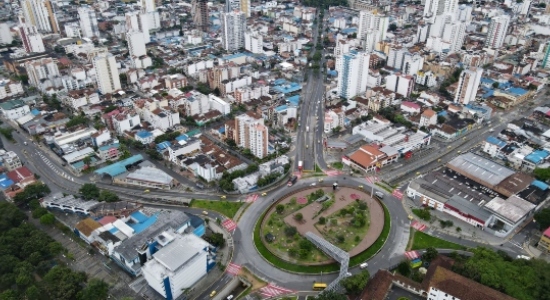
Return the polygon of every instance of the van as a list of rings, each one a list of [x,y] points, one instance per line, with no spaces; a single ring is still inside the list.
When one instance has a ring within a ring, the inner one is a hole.
[[[196,187],[198,187],[200,189],[204,189],[204,185],[201,183],[196,183]]]
[[[363,262],[365,263],[360,264],[360,269],[364,269],[368,267],[368,263],[367,262]]]
[[[218,293],[216,291],[212,291],[210,294],[210,298],[212,298]]]
[[[381,192],[377,191],[376,193],[375,191],[375,196],[380,199],[383,199],[384,198],[384,194]]]

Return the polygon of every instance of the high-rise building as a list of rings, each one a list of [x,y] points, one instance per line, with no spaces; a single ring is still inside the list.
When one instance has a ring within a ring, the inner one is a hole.
[[[251,13],[250,8],[250,0],[240,0],[240,11],[241,11],[246,14],[245,15],[247,18],[250,17]]]
[[[263,53],[263,37],[262,35],[255,32],[246,32],[245,35],[245,49],[253,53]]]
[[[424,62],[424,58],[423,56],[418,54],[414,54],[407,52],[404,56],[403,63],[402,72],[407,75],[416,75],[418,71],[422,70]]]
[[[193,17],[194,24],[198,27],[204,32],[208,31],[208,26],[209,20],[208,15],[209,11],[208,6],[208,1],[206,0],[193,0],[193,6],[192,11],[194,12]]]
[[[460,103],[465,105],[472,101],[474,101],[479,87],[483,71],[483,68],[478,68],[472,67],[462,71],[459,77],[458,85],[456,91],[454,99],[454,103]]]
[[[146,44],[151,42],[149,30],[151,29],[149,26],[149,14],[135,11],[125,13],[126,27],[127,32],[135,31],[139,31],[143,33],[143,38]]]
[[[397,74],[388,75],[385,79],[387,84],[385,85],[386,89],[401,95],[405,97],[409,97],[414,90],[415,80],[413,76],[402,74],[397,73]]]
[[[10,28],[7,23],[0,23],[0,44],[6,45],[4,44],[11,44],[13,41],[13,37]]]
[[[57,64],[52,58],[48,57],[49,58],[45,58],[29,61],[27,61],[24,63],[30,85],[35,87],[42,91],[44,91],[49,88],[62,86],[61,77]]]
[[[444,14],[448,13],[455,14],[458,9],[458,0],[426,0],[424,10],[424,17],[431,21],[435,18],[435,16]]]
[[[82,6],[78,8],[78,12],[80,21],[80,25],[82,37],[91,38],[95,37],[99,39],[100,35],[96,14],[94,9],[88,6]]]
[[[338,83],[337,87],[338,95],[343,98],[350,99],[366,91],[369,71],[369,65],[370,55],[365,52],[350,51],[342,56],[342,65],[338,74]]]
[[[442,38],[445,42],[446,40],[449,44],[449,48],[450,52],[455,52],[459,51],[462,47],[465,37],[466,27],[466,23],[457,21],[452,23],[444,25],[444,30]]]
[[[389,17],[385,15],[381,14],[376,10],[372,11],[360,11],[359,21],[358,36],[366,52],[370,52],[374,50],[377,43],[385,39],[389,24]]]
[[[550,43],[549,41],[546,45],[546,48],[544,52],[543,60],[541,66],[541,67],[545,69],[550,68]]]
[[[235,117],[235,143],[239,146],[250,150],[252,154],[259,158],[262,158],[268,155],[268,128],[264,125],[264,121],[262,117],[253,113],[247,113]]]
[[[58,33],[59,29],[57,19],[53,10],[52,4],[50,0],[21,0],[21,8],[27,24],[32,25],[37,27],[38,31],[48,33]]]
[[[45,52],[45,48],[41,34],[38,31],[36,27],[25,22],[26,20],[22,17],[20,17],[19,20],[20,21],[19,26],[19,32],[24,48],[27,53],[36,53]]]
[[[144,37],[144,34],[140,31],[131,31],[126,33],[126,39],[128,46],[130,57],[138,57],[142,56],[147,55]]]
[[[492,48],[498,48],[502,47],[507,32],[510,19],[509,15],[501,15],[492,18],[490,22],[486,39],[485,43],[485,47]]]
[[[103,54],[98,56],[93,59],[93,65],[95,70],[98,89],[102,94],[109,94],[121,89],[121,85],[116,61],[115,57],[111,54]]]
[[[146,13],[155,12],[156,10],[156,4],[155,0],[141,0],[141,7],[142,11]]]
[[[222,37],[222,43],[224,48],[228,51],[235,51],[240,49],[244,47],[245,43],[245,39],[244,34],[246,31],[246,18],[244,13],[239,11],[234,11],[227,13],[221,13]]]

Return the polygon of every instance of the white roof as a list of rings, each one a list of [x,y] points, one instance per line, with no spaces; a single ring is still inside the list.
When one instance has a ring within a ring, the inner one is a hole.
[[[94,153],[94,151],[91,147],[87,147],[87,148],[77,151],[71,153],[64,156],[62,157],[69,163],[70,163],[81,160],[90,155]]]
[[[119,219],[120,220],[116,220],[113,224],[119,231],[123,232],[126,236],[130,237],[133,236],[134,232],[134,229],[133,229],[125,223]]]
[[[156,183],[165,184],[169,184],[172,182],[173,178],[169,175],[163,171],[154,167],[145,166],[127,175],[127,178],[137,180]]]
[[[34,115],[29,113],[22,117],[16,120],[18,124],[22,125],[30,121],[34,118]]]
[[[485,205],[485,208],[503,218],[514,225],[537,206],[517,196],[514,195],[505,200],[499,197],[495,197],[495,198]]]
[[[186,263],[194,258],[195,256],[200,255],[204,248],[210,246],[207,242],[192,234],[187,234],[185,235],[177,235],[173,241],[153,255],[156,260],[171,271],[175,271]]]

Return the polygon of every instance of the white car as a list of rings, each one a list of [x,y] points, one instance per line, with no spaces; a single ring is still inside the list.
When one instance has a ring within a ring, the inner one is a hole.
[[[316,186],[316,183],[315,182],[310,185],[312,186]]]

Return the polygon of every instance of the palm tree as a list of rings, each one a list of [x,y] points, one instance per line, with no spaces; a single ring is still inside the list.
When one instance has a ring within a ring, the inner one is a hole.
[[[89,156],[88,156],[83,159],[83,163],[88,166],[90,166],[90,164],[92,161],[91,157]]]

